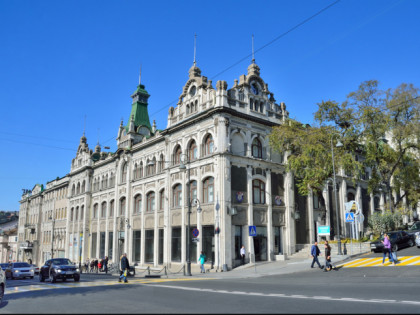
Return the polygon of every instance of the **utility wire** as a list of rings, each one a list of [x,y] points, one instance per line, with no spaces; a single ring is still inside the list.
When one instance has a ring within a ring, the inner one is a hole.
[[[260,48],[256,49],[254,53],[258,52],[267,47],[275,42],[308,22],[319,15],[332,7],[342,0],[337,0],[332,3],[317,12],[299,23],[294,26],[285,32],[281,34],[262,46]],[[252,56],[252,53],[245,56],[236,62],[226,68],[215,75],[214,75],[209,79],[213,79],[218,76],[224,73],[245,60]],[[153,116],[165,109],[169,107],[171,105],[178,101],[178,99],[175,99],[169,103],[165,106],[152,113],[151,116]]]

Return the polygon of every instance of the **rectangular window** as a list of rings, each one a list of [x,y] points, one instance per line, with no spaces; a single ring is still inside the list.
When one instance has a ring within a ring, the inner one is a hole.
[[[91,244],[91,255],[89,256],[93,257],[97,257],[96,251],[97,245],[97,233],[95,232],[96,233],[92,233]]]
[[[105,257],[105,243],[106,233],[104,232],[100,232],[100,251],[99,258],[101,259]]]
[[[145,237],[145,262],[148,263],[153,263],[154,259],[154,230],[146,230]]]
[[[319,199],[317,195],[313,195],[313,208],[315,209],[319,209]]]
[[[159,236],[158,253],[158,264],[163,264],[164,242],[164,231],[163,229],[159,229]]]
[[[108,235],[108,256],[109,260],[112,260],[113,256],[113,232],[109,232]]]
[[[187,235],[186,236],[186,237],[190,237],[190,258],[191,262],[194,263],[197,261],[197,244],[196,242],[192,242],[193,235],[192,232],[196,227],[194,226],[190,226],[190,231],[188,232],[186,228]],[[186,260],[188,260],[188,255],[187,257],[186,255]],[[185,254],[187,255],[187,253]]]
[[[274,227],[275,237],[274,254],[276,255],[278,254],[282,254],[281,234],[281,227]]]
[[[202,249],[204,252],[207,258],[207,263],[211,263],[214,264],[215,260],[215,243],[214,230],[214,226],[212,225],[210,226],[204,226],[202,227],[203,231],[202,242]]]
[[[242,226],[237,226],[239,225],[235,226],[235,256],[234,254],[235,259],[241,259],[240,253],[240,249],[242,246]]]
[[[141,248],[141,231],[139,230],[134,230],[133,233],[133,258],[134,262],[140,262]]]
[[[176,262],[182,261],[181,260],[181,250],[182,246],[181,233],[181,228],[179,227],[175,228],[172,228],[172,242],[171,246],[172,250],[171,255],[171,261]]]

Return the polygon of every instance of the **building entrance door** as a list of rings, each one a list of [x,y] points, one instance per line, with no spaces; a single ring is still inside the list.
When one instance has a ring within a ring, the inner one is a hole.
[[[267,261],[267,228],[265,227],[260,227],[256,227],[257,236],[253,237],[254,242],[254,246],[255,260],[258,261]]]

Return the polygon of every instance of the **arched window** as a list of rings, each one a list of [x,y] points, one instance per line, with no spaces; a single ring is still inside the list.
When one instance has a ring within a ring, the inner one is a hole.
[[[190,197],[191,201],[192,199],[196,199],[197,197],[197,181],[191,181],[190,184]]]
[[[101,218],[105,218],[106,216],[106,202],[104,201],[101,206]]]
[[[78,219],[79,207],[76,207],[75,216],[75,221],[78,221]]]
[[[262,146],[260,141],[256,138],[255,138],[252,143],[252,156],[258,158],[262,158]]]
[[[175,148],[174,152],[174,156],[173,161],[174,161],[174,165],[180,164],[181,160],[181,158],[182,150],[180,145],[179,145]]]
[[[124,163],[122,167],[121,178],[121,183],[126,183],[127,179],[127,175],[128,163]]]
[[[162,172],[164,169],[164,157],[162,153],[160,156],[160,158],[158,166],[158,172]]]
[[[72,195],[75,195],[75,186],[73,183],[72,188]]]
[[[134,180],[138,179],[137,175],[138,176],[137,170],[138,172],[138,167],[137,163],[135,163],[133,171],[133,178]]]
[[[159,210],[164,210],[164,204],[165,198],[164,193],[164,189],[162,189],[159,193]]]
[[[190,106],[188,103],[186,106],[186,114],[188,115],[190,112]]]
[[[263,113],[264,111],[264,102],[260,102],[260,112]]]
[[[134,213],[140,213],[142,208],[142,198],[141,194],[139,194],[135,196],[134,201]]]
[[[114,187],[115,185],[115,174],[116,173],[112,172],[110,178],[110,187]]]
[[[119,215],[122,216],[120,215],[125,215],[126,200],[124,196],[123,198],[120,199],[120,205],[119,209],[120,207]]]
[[[205,139],[205,141],[204,146],[205,144],[204,151],[204,155],[209,155],[213,153],[214,151],[214,143],[212,135],[208,135]]]
[[[81,206],[81,210],[80,219],[83,220],[84,218],[84,205]]]
[[[173,207],[180,207],[182,204],[182,186],[181,184],[177,184],[173,189]]]
[[[81,192],[84,193],[85,191],[85,187],[86,185],[84,180],[81,187]]]
[[[213,177],[208,177],[210,178],[205,179],[203,183],[203,202],[206,203],[210,203],[214,201],[214,181]]]
[[[253,106],[254,102],[252,98],[251,97],[250,101],[249,105],[250,103],[250,109],[253,110]]]
[[[155,193],[153,192],[151,192],[147,194],[147,212],[151,212],[155,211]]]
[[[198,155],[198,151],[197,146],[195,141],[193,139],[190,144],[188,150],[188,157],[189,161],[191,161],[196,160]]]
[[[263,181],[256,179],[257,180],[253,180],[253,203],[256,204],[265,204],[265,184]]]
[[[112,217],[113,217],[114,213],[114,200],[111,200],[110,203],[110,207],[109,216]]]
[[[137,178],[142,178],[143,176],[143,162],[140,162],[139,169],[139,177]]]
[[[348,201],[351,201],[355,200],[355,195],[353,193],[349,192],[347,195],[347,196]]]
[[[70,221],[73,221],[74,208],[71,208],[70,217]]]
[[[97,218],[98,216],[98,204],[96,203],[93,207],[93,218]]]
[[[198,108],[198,101],[197,99],[194,103],[194,111],[197,112]]]
[[[78,183],[77,186],[76,190],[76,194],[80,194],[80,183]]]

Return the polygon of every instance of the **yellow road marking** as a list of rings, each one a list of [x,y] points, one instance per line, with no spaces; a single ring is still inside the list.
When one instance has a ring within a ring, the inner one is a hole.
[[[392,266],[394,265],[390,262],[388,257],[385,258],[385,262],[382,266],[383,257],[376,257],[374,258],[361,258],[338,266],[345,268],[352,268],[369,267],[388,266]],[[401,256],[400,258],[399,256],[396,266],[403,266],[420,265],[420,256]]]

